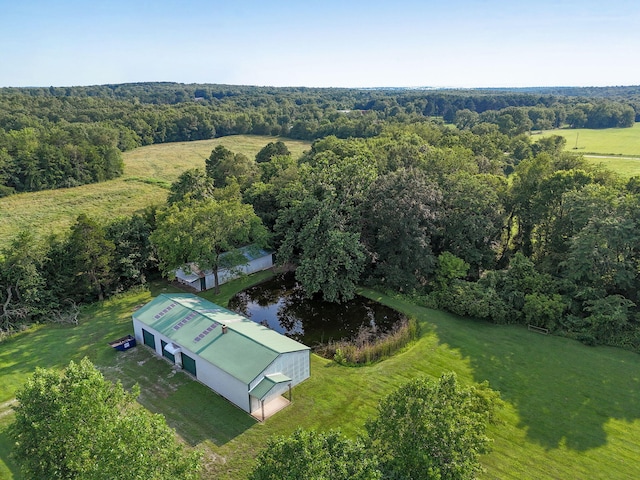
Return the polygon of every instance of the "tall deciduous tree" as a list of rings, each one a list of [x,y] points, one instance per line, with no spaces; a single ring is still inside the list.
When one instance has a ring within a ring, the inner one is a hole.
[[[170,204],[182,201],[189,198],[195,200],[202,200],[213,196],[214,186],[214,180],[201,170],[196,168],[184,171],[170,187],[170,192],[166,200]]]
[[[100,372],[85,358],[79,363],[71,362],[61,376],[57,371],[38,368],[33,376],[16,394],[15,421],[10,427],[10,434],[15,442],[13,454],[21,466],[23,475],[28,479],[102,479],[107,480],[119,478],[172,479],[195,479],[199,468],[199,454],[185,449],[177,440],[174,433],[166,424],[163,416],[145,411],[135,400],[140,391],[136,389],[131,393],[126,392],[121,385],[106,381]]]
[[[269,162],[274,156],[286,156],[290,155],[290,152],[285,144],[281,140],[276,142],[271,142],[269,143],[259,151],[255,158],[257,163]]]
[[[417,170],[406,171],[401,170],[377,179],[370,189],[363,210],[363,238],[372,259],[371,275],[378,281],[392,288],[404,291],[410,291],[425,283],[435,267],[435,259],[432,249],[431,239],[436,233],[436,219],[439,214],[439,206],[442,194],[437,186],[429,182],[424,174]]]
[[[459,384],[454,373],[446,373],[437,381],[420,378],[408,382],[380,402],[377,416],[366,424],[370,451],[379,456],[381,469],[385,478],[404,479],[472,479],[482,470],[479,461],[479,455],[489,452],[490,440],[486,434],[487,424],[494,420],[494,411],[499,402],[498,394],[485,385],[464,387]]]
[[[260,173],[257,165],[255,161],[240,153],[235,154],[223,146],[219,145],[212,151],[210,157],[206,161],[206,171],[208,176],[212,178],[216,187],[224,187],[228,185],[230,177],[234,177],[243,190],[259,179]]]
[[[185,268],[188,272],[191,263],[196,264],[201,271],[212,270],[214,274],[216,292],[220,292],[218,274],[220,268],[232,268],[247,261],[237,249],[250,243],[265,244],[268,233],[250,205],[242,204],[238,199],[224,199],[220,200],[208,199],[200,202],[186,202],[171,205],[158,214],[157,227],[151,237],[158,250],[158,254],[164,274],[171,277],[177,268]]]
[[[71,229],[71,234],[68,242],[70,259],[76,274],[77,294],[80,300],[92,300],[96,299],[103,300],[106,292],[113,279],[112,272],[113,257],[115,246],[111,241],[106,238],[106,233],[104,228],[85,214],[81,214]]]
[[[27,231],[21,231],[8,248],[3,249],[0,253],[0,331],[13,330],[19,323],[25,323],[38,318],[39,314],[45,309],[48,298],[46,287],[46,281],[42,274],[42,253],[38,247],[32,234]]]

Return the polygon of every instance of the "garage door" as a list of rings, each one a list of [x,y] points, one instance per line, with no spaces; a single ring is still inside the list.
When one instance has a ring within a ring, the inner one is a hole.
[[[155,340],[154,335],[147,331],[143,329],[142,332],[143,332],[143,336],[144,344],[154,349],[155,351]]]
[[[161,340],[162,351],[162,355],[167,358],[173,363],[175,363],[175,356],[171,353],[165,350],[165,347],[167,344],[168,343],[163,340]]]
[[[182,361],[183,369],[190,373],[195,377],[197,377],[196,372],[196,364],[195,360],[184,353],[182,353]]]

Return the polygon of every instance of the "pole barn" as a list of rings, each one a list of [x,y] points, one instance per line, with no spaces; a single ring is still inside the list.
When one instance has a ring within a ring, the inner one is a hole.
[[[262,420],[287,405],[291,399],[291,388],[310,376],[310,348],[253,321],[192,294],[175,293],[160,295],[135,312],[132,317],[136,340],[154,350],[156,355],[164,357],[240,408]]]

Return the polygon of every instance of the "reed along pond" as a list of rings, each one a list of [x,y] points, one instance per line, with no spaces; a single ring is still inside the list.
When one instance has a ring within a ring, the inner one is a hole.
[[[400,313],[375,301],[359,296],[348,302],[338,303],[324,302],[318,295],[308,299],[302,287],[295,279],[294,273],[289,272],[275,276],[269,280],[238,293],[229,301],[228,308],[244,315],[259,323],[263,324],[308,346],[314,347],[332,340],[350,339],[356,336],[362,327],[371,328],[380,333],[387,333],[396,323],[405,317]]]

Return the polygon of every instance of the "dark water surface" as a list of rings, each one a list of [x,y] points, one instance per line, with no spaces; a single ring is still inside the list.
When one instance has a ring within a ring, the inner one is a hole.
[[[403,318],[402,314],[376,302],[357,295],[353,300],[339,304],[321,301],[316,295],[311,299],[306,298],[304,291],[291,272],[278,275],[267,281],[238,293],[229,301],[228,308],[247,316],[256,322],[261,323],[306,345],[314,347],[332,340],[348,339],[354,337],[362,326],[377,328],[381,333],[390,330],[397,321]]]

